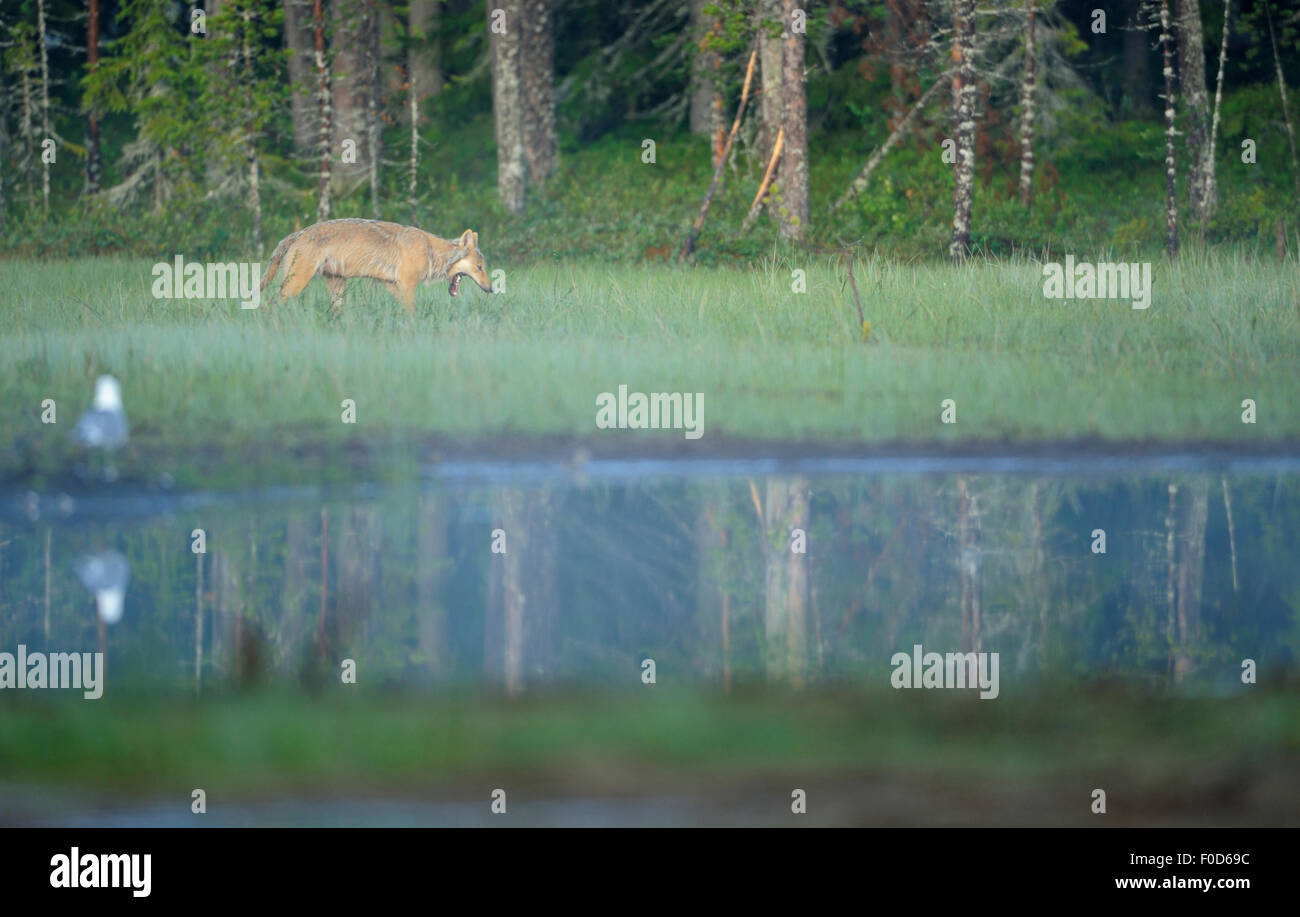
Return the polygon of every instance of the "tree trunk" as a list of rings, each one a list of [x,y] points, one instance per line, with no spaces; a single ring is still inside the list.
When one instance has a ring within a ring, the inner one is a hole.
[[[1165,521],[1166,563],[1167,570],[1166,587],[1167,621],[1166,628],[1166,641],[1169,648],[1170,660],[1169,670],[1172,675],[1174,650],[1177,643],[1177,624],[1176,593],[1177,574],[1176,551],[1176,527],[1177,485],[1171,481],[1168,486],[1168,508]]]
[[[1185,121],[1189,166],[1187,181],[1191,218],[1199,222],[1206,216],[1205,179],[1209,116],[1206,83],[1203,29],[1198,0],[1177,0],[1177,38],[1179,61],[1179,76]]]
[[[1216,156],[1217,138],[1220,116],[1227,52],[1227,46],[1230,33],[1230,0],[1224,0],[1224,18],[1215,95],[1211,123],[1210,134],[1206,149],[1203,174],[1204,188],[1203,196],[1204,204],[1202,215],[1200,233],[1203,240],[1207,230],[1209,218],[1217,203]]]
[[[262,209],[261,202],[259,161],[257,153],[255,125],[250,120],[245,129],[249,190],[249,202],[253,218],[253,251],[260,252],[263,247]],[[255,77],[253,65],[253,47],[249,37],[252,30],[252,15],[250,10],[246,9],[242,13],[243,25],[241,40],[242,53],[246,82],[246,104],[250,119],[254,110],[253,95],[253,88]]]
[[[8,160],[9,135],[8,128],[8,119],[0,116],[0,235],[5,232],[7,224],[7,201],[5,181],[6,176],[5,171]]]
[[[714,94],[713,75],[715,53],[701,48],[701,44],[709,32],[709,23],[703,11],[709,0],[690,0],[690,24],[693,51],[691,57],[691,76],[689,102],[689,128],[691,133],[712,136],[714,132],[714,118],[712,110],[712,102]]]
[[[1033,145],[1035,105],[1035,60],[1036,0],[1027,0],[1027,26],[1025,46],[1025,62],[1020,96],[1021,106],[1020,145],[1021,153],[1019,187],[1021,205],[1028,208],[1031,202],[1034,165],[1034,154]]]
[[[779,37],[770,37],[769,30],[773,24],[780,23],[782,18],[781,0],[761,0],[762,15],[758,34],[761,77],[759,150],[764,161],[770,160],[778,133],[783,125],[783,75],[782,71],[783,53],[783,44]]]
[[[1032,565],[1033,590],[1039,618],[1039,652],[1042,671],[1046,673],[1050,655],[1050,608],[1048,582],[1046,572],[1045,543],[1041,495],[1039,481],[1034,481],[1030,489]]]
[[[24,65],[21,69],[20,78],[19,124],[20,150],[20,170],[23,176],[25,202],[30,206],[34,204],[34,173],[35,151],[38,147],[36,140],[34,123],[36,106],[32,81],[32,70],[31,61],[24,59]]]
[[[101,168],[100,129],[96,112],[93,109],[87,112],[87,148],[85,182],[86,194],[96,194],[100,191]],[[87,73],[94,73],[99,59],[99,35],[100,21],[98,0],[89,0],[87,28]],[[0,225],[4,222],[0,216]]]
[[[418,644],[423,663],[431,675],[439,675],[450,660],[447,649],[446,614],[440,597],[447,561],[447,520],[442,501],[436,495],[422,495],[417,499],[416,516],[416,589]]]
[[[1180,682],[1186,679],[1195,666],[1195,653],[1199,645],[1206,529],[1208,512],[1208,479],[1200,479],[1186,486],[1188,497],[1183,507],[1180,531],[1180,553],[1178,565],[1177,606],[1177,646],[1174,659],[1174,681]]]
[[[366,30],[366,39],[364,47],[367,84],[366,97],[367,165],[372,214],[375,219],[381,219],[379,196],[379,164],[381,155],[380,106],[382,88],[381,77],[380,27],[379,12],[375,0],[368,0],[365,6],[366,13],[364,23]]]
[[[38,41],[41,83],[42,144],[51,138],[48,55],[48,50],[45,11],[45,0],[37,0],[38,26]],[[46,157],[42,154],[42,203],[43,215],[48,218],[50,191],[50,165]]]
[[[523,26],[522,30],[521,73],[523,100],[523,144],[528,167],[529,180],[535,184],[545,183],[555,172],[557,161],[556,119],[554,81],[554,47],[551,0],[522,0]]]
[[[407,60],[409,77],[414,98],[417,104],[426,101],[442,91],[444,80],[442,66],[440,31],[442,0],[410,0],[409,13],[409,34],[412,41]]]
[[[1131,0],[1130,4],[1133,10],[1122,35],[1122,65],[1124,100],[1127,114],[1140,117],[1151,110],[1148,99],[1149,50],[1141,0]]]
[[[489,3],[488,20],[492,60],[492,80],[498,171],[498,192],[501,203],[511,214],[521,214],[524,209],[526,164],[524,155],[520,69],[521,37],[520,0],[503,0],[498,10],[504,13],[504,18],[498,18]]]
[[[1298,158],[1295,134],[1289,112],[1286,89],[1286,84],[1278,52],[1274,28],[1270,9],[1266,1],[1265,8],[1267,22],[1280,97],[1283,120],[1288,138],[1292,163],[1293,179],[1297,196],[1300,197],[1300,158]]]
[[[554,669],[557,610],[555,590],[557,554],[554,535],[554,513],[549,494],[504,487],[493,499],[495,524],[505,532],[505,554],[491,554],[485,633],[485,668],[495,678],[499,678],[507,695],[521,694],[530,676],[547,676]]]
[[[956,261],[964,260],[970,253],[970,220],[972,207],[975,160],[975,113],[976,89],[974,63],[974,0],[955,0],[952,53],[956,69],[953,82],[955,114],[955,175],[953,229],[949,252],[950,257]]]
[[[966,478],[958,478],[958,534],[962,653],[980,652],[982,616],[982,554],[980,544],[981,529],[977,501],[968,491]]]
[[[1173,58],[1172,54],[1168,0],[1161,0],[1160,13],[1160,42],[1162,53],[1164,89],[1166,140],[1165,160],[1166,174],[1166,252],[1169,259],[1176,257],[1178,248],[1175,141],[1176,131],[1175,117],[1176,113],[1175,100]]]
[[[332,137],[332,96],[330,82],[330,67],[326,56],[322,0],[313,0],[313,20],[314,62],[317,73],[317,86],[319,114],[319,134],[318,138],[320,159],[317,217],[318,222],[329,220],[331,205]]]
[[[783,0],[783,106],[784,146],[781,167],[779,221],[781,237],[790,240],[803,240],[808,232],[809,212],[809,178],[807,156],[807,121],[804,68],[805,56],[805,34],[793,28],[793,19],[800,0]]]
[[[374,0],[337,0],[331,9],[334,23],[332,72],[333,116],[336,144],[345,154],[332,176],[335,191],[345,192],[368,180],[377,152],[373,147],[376,138],[372,131],[374,96],[380,88],[374,83],[378,57],[378,30]]]
[[[290,97],[294,152],[303,155],[309,154],[316,146],[318,130],[318,115],[313,99],[313,14],[310,3],[305,0],[284,0],[284,22],[285,46],[291,52],[287,62],[291,91]]]
[[[410,134],[410,145],[408,183],[408,202],[410,214],[409,224],[413,226],[418,225],[417,212],[417,194],[419,123],[419,106],[415,86],[408,75],[407,87],[408,91]]]
[[[807,531],[809,514],[809,484],[805,478],[773,478],[766,482],[763,512],[763,527],[765,559],[765,600],[764,623],[766,672],[769,681],[788,682],[797,687],[803,684],[806,672],[808,579],[806,554],[792,551],[792,530],[797,527]]]

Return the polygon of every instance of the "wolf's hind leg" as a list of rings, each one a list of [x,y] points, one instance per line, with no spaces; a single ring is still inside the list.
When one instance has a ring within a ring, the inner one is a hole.
[[[303,259],[291,259],[290,263],[286,270],[285,278],[280,287],[279,294],[280,299],[287,299],[296,296],[302,292],[314,274],[309,265]]]
[[[341,313],[341,309],[346,283],[346,278],[336,275],[326,275],[326,280],[330,294],[330,310],[332,315],[337,316]]]

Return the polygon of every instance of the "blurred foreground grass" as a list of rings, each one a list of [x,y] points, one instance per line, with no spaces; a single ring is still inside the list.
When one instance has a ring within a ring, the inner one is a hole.
[[[1032,697],[981,701],[965,692],[815,693],[803,694],[674,692],[656,687],[640,692],[544,693],[513,700],[468,694],[425,698],[381,694],[311,697],[294,693],[227,695],[187,701],[107,697],[101,700],[0,697],[0,781],[149,795],[187,793],[195,785],[235,792],[309,790],[336,786],[413,788],[490,773],[529,776],[659,771],[730,776],[826,772],[981,775],[1013,781],[1075,770],[1100,776],[1125,771],[1148,776],[1300,761],[1300,694],[1261,687],[1233,697],[1168,697],[1109,686],[1078,691],[1045,690]]]

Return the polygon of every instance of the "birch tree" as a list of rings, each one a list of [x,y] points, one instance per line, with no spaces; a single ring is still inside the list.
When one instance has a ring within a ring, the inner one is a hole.
[[[1204,206],[1202,211],[1200,232],[1202,239],[1206,232],[1210,215],[1217,203],[1216,161],[1217,136],[1220,120],[1220,115],[1227,56],[1227,48],[1230,31],[1230,0],[1224,0],[1224,17],[1212,118],[1203,174],[1204,187],[1203,194]]]
[[[954,10],[952,55],[956,69],[953,82],[955,114],[955,173],[953,229],[949,255],[954,260],[964,260],[970,252],[970,220],[972,207],[975,163],[975,112],[976,92],[974,59],[974,0],[954,0]]]
[[[318,186],[317,222],[329,220],[331,205],[332,119],[332,96],[330,82],[330,67],[326,51],[323,0],[313,0],[313,27],[314,63],[317,75],[317,105],[319,113],[319,131],[318,138],[320,163]]]
[[[1162,51],[1162,68],[1164,88],[1166,200],[1165,205],[1166,237],[1166,253],[1169,258],[1176,258],[1178,247],[1175,139],[1176,133],[1175,81],[1170,23],[1169,0],[1159,0],[1160,31],[1159,40]]]
[[[1187,183],[1191,218],[1200,221],[1206,217],[1208,204],[1205,200],[1208,145],[1208,96],[1206,88],[1203,27],[1199,7],[1199,0],[1176,0],[1177,6],[1176,32],[1178,49],[1178,76],[1184,120],[1189,165]]]
[[[1035,103],[1035,35],[1037,12],[1036,0],[1026,0],[1026,27],[1024,71],[1021,86],[1020,165],[1019,192],[1021,204],[1027,208],[1031,203],[1034,166],[1034,151],[1033,147]]]
[[[797,5],[798,0],[783,0],[782,10],[783,42],[783,115],[784,141],[781,166],[780,197],[778,216],[781,237],[791,240],[803,240],[808,232],[809,212],[809,182],[807,152],[807,120],[805,86],[805,11]]]
[[[521,35],[520,20],[521,0],[490,0],[487,11],[492,63],[493,102],[498,169],[498,193],[502,204],[514,215],[524,211],[526,163],[524,153],[520,63]]]
[[[528,180],[537,184],[545,183],[555,172],[557,165],[557,146],[554,80],[554,47],[551,0],[521,0],[522,25],[521,30],[522,47],[520,51],[523,131],[523,146],[528,168]]]

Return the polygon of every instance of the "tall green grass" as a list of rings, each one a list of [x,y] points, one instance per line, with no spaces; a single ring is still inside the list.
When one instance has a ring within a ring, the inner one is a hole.
[[[1155,265],[1153,303],[1145,312],[1118,300],[1046,300],[1039,265],[1026,260],[986,261],[958,267],[870,258],[858,262],[857,283],[872,331],[864,344],[842,260],[763,260],[751,269],[488,263],[505,271],[505,294],[485,295],[469,284],[455,301],[436,282],[420,289],[413,320],[384,290],[365,280],[350,283],[342,317],[331,319],[319,279],[298,300],[241,311],[236,301],[154,300],[147,261],[0,262],[0,364],[7,384],[0,406],[0,472],[11,478],[37,477],[68,462],[67,432],[87,404],[95,376],[106,371],[120,377],[134,438],[121,460],[202,454],[213,460],[350,442],[403,443],[428,435],[568,434],[606,443],[635,433],[595,428],[596,394],[616,390],[704,392],[704,437],[689,447],[707,451],[718,436],[863,442],[1001,440],[1017,443],[1076,437],[1149,440],[1276,441],[1300,436],[1300,279],[1295,264],[1222,251]],[[680,430],[642,434],[647,449],[683,443]],[[50,397],[58,404],[58,424],[41,424],[41,402]],[[957,423],[940,423],[940,402],[955,399]],[[1242,424],[1241,401],[1257,402],[1258,423]],[[356,424],[341,423],[343,399],[356,401]],[[792,292],[793,270],[807,271],[807,292]],[[1100,252],[1075,254],[1081,260],[1107,260]]]

